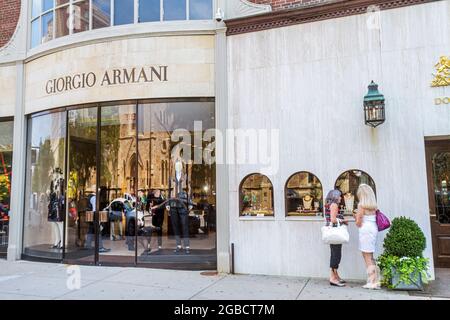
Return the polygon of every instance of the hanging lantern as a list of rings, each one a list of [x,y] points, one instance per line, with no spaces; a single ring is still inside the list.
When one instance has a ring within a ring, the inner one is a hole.
[[[378,91],[378,86],[373,80],[368,87],[369,90],[367,95],[364,98],[364,106],[365,120],[365,124],[371,126],[375,128],[385,122],[385,99],[383,95]]]

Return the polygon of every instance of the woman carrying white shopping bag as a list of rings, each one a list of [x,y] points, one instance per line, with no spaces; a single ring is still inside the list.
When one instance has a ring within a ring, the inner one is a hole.
[[[325,213],[326,225],[322,229],[322,237],[325,242],[330,244],[330,248],[331,252],[330,261],[331,274],[329,279],[330,285],[341,287],[345,286],[345,281],[341,279],[338,273],[338,270],[342,255],[342,244],[348,242],[349,238],[346,226],[347,222],[344,217],[342,212],[339,211],[339,205],[341,202],[341,192],[338,190],[331,190],[326,197]]]

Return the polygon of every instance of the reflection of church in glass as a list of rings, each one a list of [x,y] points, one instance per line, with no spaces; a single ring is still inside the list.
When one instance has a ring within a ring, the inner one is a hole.
[[[172,151],[178,143],[170,141],[173,130],[172,114],[159,109],[160,112],[152,112],[150,121],[146,113],[137,120],[140,124],[137,137],[136,136],[136,113],[128,108],[120,108],[120,135],[117,156],[116,183],[110,183],[124,193],[128,192],[133,194],[135,190],[146,192],[156,189],[163,191],[165,197],[174,196],[175,185],[174,178],[174,164],[171,158]],[[182,189],[196,200],[206,200],[210,203],[215,203],[215,167],[202,164],[183,164],[183,170]],[[192,144],[184,147],[191,148],[192,160],[196,146]],[[113,161],[108,161],[109,170],[113,171]],[[194,141],[194,132],[190,131],[192,141]]]

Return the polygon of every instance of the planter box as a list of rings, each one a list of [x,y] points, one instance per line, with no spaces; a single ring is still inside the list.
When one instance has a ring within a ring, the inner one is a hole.
[[[408,284],[402,281],[400,281],[400,275],[396,270],[394,267],[392,270],[392,285],[394,286],[394,290],[420,291],[423,291],[423,284],[422,277],[421,273],[415,272],[410,274],[409,279],[410,279],[410,283]]]

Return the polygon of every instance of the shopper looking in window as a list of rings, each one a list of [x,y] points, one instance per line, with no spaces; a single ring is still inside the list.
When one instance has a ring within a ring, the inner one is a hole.
[[[338,190],[331,190],[328,194],[326,198],[325,212],[325,216],[327,225],[333,224],[334,227],[339,223],[346,224],[343,213],[339,211],[339,205],[341,201],[341,192]],[[330,244],[330,248],[331,252],[330,261],[331,274],[329,279],[330,285],[335,286],[341,287],[345,286],[345,281],[341,279],[338,273],[339,263],[340,265],[342,254],[342,244]]]

